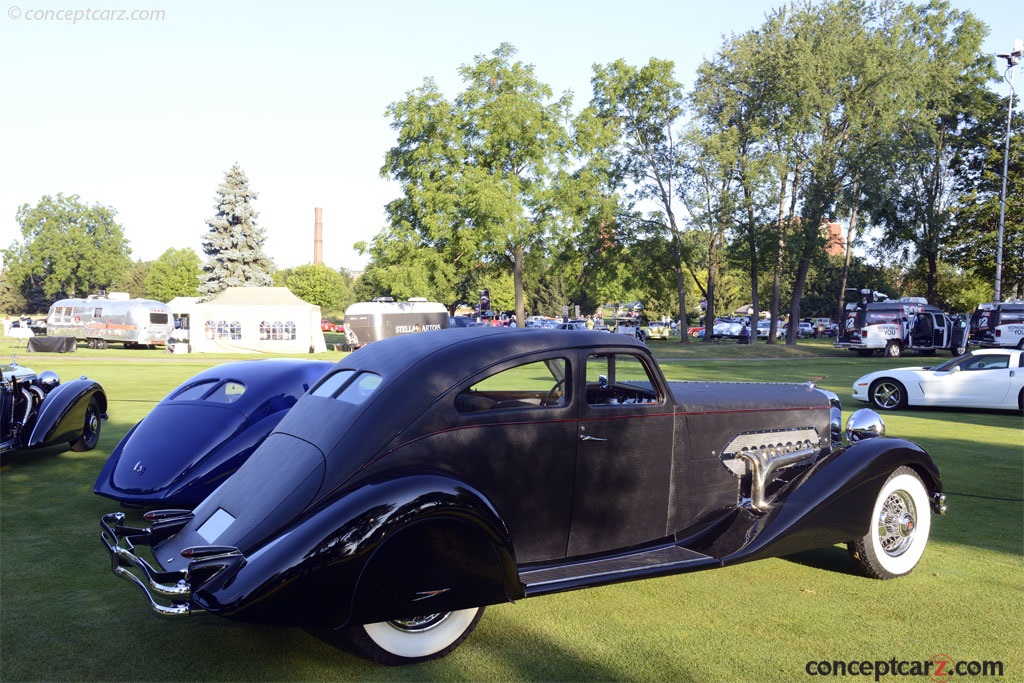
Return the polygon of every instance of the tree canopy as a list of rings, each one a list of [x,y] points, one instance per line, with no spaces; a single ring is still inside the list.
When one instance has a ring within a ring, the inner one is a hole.
[[[23,204],[15,216],[21,228],[22,239],[13,243],[3,253],[5,266],[11,285],[19,291],[32,310],[45,310],[51,301],[63,297],[84,296],[108,289],[131,265],[130,249],[121,225],[117,223],[115,209],[98,204],[87,205],[78,195],[59,194],[43,196],[35,205]]]
[[[151,263],[145,279],[145,287],[146,297],[163,302],[168,302],[177,297],[199,297],[200,258],[191,248],[171,249],[167,250],[156,260]]]

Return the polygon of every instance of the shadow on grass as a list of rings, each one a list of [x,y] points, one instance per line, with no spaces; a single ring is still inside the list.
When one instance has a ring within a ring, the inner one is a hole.
[[[846,548],[842,546],[835,545],[826,548],[822,548],[796,553],[782,557],[783,560],[808,567],[851,576],[862,576]]]

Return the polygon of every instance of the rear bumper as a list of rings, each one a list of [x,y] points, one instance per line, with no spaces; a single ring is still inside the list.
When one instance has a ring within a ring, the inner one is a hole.
[[[178,528],[184,526],[191,517],[191,513],[184,511],[172,511],[181,515],[159,519],[151,528],[136,528],[124,526],[125,514],[120,511],[104,515],[101,520],[101,540],[111,556],[111,569],[114,574],[138,586],[145,595],[153,611],[164,616],[183,616],[203,610],[193,604],[188,569],[169,572],[158,570],[135,552],[136,545],[152,545],[159,539],[154,529],[163,523],[159,537],[171,535],[165,531],[172,525]]]

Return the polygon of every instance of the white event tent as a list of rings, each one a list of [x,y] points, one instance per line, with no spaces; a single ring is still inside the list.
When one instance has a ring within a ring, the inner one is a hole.
[[[189,348],[191,352],[284,353],[289,354],[326,352],[326,344],[321,328],[321,309],[300,299],[285,287],[229,287],[205,303],[194,303],[182,307],[189,316]]]

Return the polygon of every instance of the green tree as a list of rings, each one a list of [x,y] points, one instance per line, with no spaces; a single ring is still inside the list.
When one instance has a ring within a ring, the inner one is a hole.
[[[1002,268],[1001,273],[1001,300],[1024,297],[1024,114],[1019,106],[1013,113],[1009,155],[1005,157],[1008,98],[998,98],[992,93],[994,116],[980,119],[964,131],[959,151],[950,167],[960,194],[960,201],[953,207],[949,235],[944,245],[946,250],[945,258],[961,272],[975,272],[989,283],[989,293],[977,301],[993,300],[995,279],[1004,158],[1007,162]]]
[[[981,44],[986,32],[983,24],[969,13],[951,10],[947,2],[935,0],[926,6],[908,8],[901,21],[907,36],[899,42],[899,53],[906,62],[904,67],[915,105],[911,107],[904,105],[891,139],[890,150],[866,177],[871,181],[863,183],[867,198],[867,207],[884,232],[883,241],[888,246],[910,245],[925,265],[925,294],[930,303],[938,303],[939,285],[939,263],[953,226],[951,210],[958,201],[958,187],[948,170],[963,141],[970,140],[969,130],[976,126],[978,120],[997,118],[984,84],[994,76],[990,59],[981,53]]]
[[[19,314],[28,311],[27,301],[18,289],[13,283],[10,277],[8,268],[4,267],[0,273],[0,312]]]
[[[307,264],[292,269],[286,280],[286,286],[298,297],[308,303],[319,306],[323,312],[344,309],[346,302],[351,302],[352,294],[350,281],[340,272],[332,269],[322,264]]]
[[[8,269],[11,285],[24,296],[32,310],[46,310],[49,301],[64,297],[82,296],[109,288],[131,265],[130,248],[122,227],[116,222],[116,210],[99,204],[87,205],[76,195],[66,196],[59,193],[55,196],[44,195],[34,207],[26,203],[19,208],[16,218],[21,228],[22,240],[13,242],[3,253],[3,260]]]
[[[263,252],[265,237],[264,231],[256,224],[257,213],[251,204],[259,195],[249,188],[248,177],[236,163],[225,173],[225,179],[218,188],[214,207],[216,214],[206,222],[210,229],[202,241],[203,250],[207,257],[199,290],[201,296],[209,298],[228,287],[247,286],[269,286],[272,282],[272,262]]]
[[[387,237],[374,242],[388,249],[387,262],[397,263],[390,253],[397,249],[428,247],[437,256],[422,257],[438,267],[432,277],[444,276],[449,289],[456,290],[470,279],[465,272],[499,265],[513,274],[516,316],[525,317],[524,272],[527,257],[561,226],[557,189],[571,135],[564,126],[572,99],[568,94],[553,102],[551,88],[536,78],[533,66],[514,60],[516,49],[506,42],[489,55],[480,55],[458,70],[466,87],[451,103],[443,98],[432,81],[387,108],[399,141],[387,154],[382,174],[400,183],[403,195],[386,207],[391,224]]]
[[[631,206],[649,203],[656,207],[645,219],[631,221],[633,242],[657,239],[665,240],[671,254],[671,268],[675,278],[680,320],[686,320],[686,273],[688,253],[684,246],[684,226],[677,212],[677,187],[682,171],[682,161],[676,138],[676,129],[684,112],[683,86],[673,75],[673,62],[652,58],[644,67],[636,68],[620,60],[604,66],[594,65],[593,96],[589,107],[594,116],[614,132],[614,143],[610,148],[612,158],[611,175]],[[684,334],[680,341],[687,344],[690,340]]]
[[[200,257],[190,248],[169,248],[159,258],[151,263],[145,282],[145,291],[148,298],[167,303],[177,297],[199,297]]]
[[[145,286],[150,267],[150,263],[139,260],[131,264],[119,278],[111,284],[110,289],[112,291],[128,293],[131,298],[142,298],[146,297]]]

